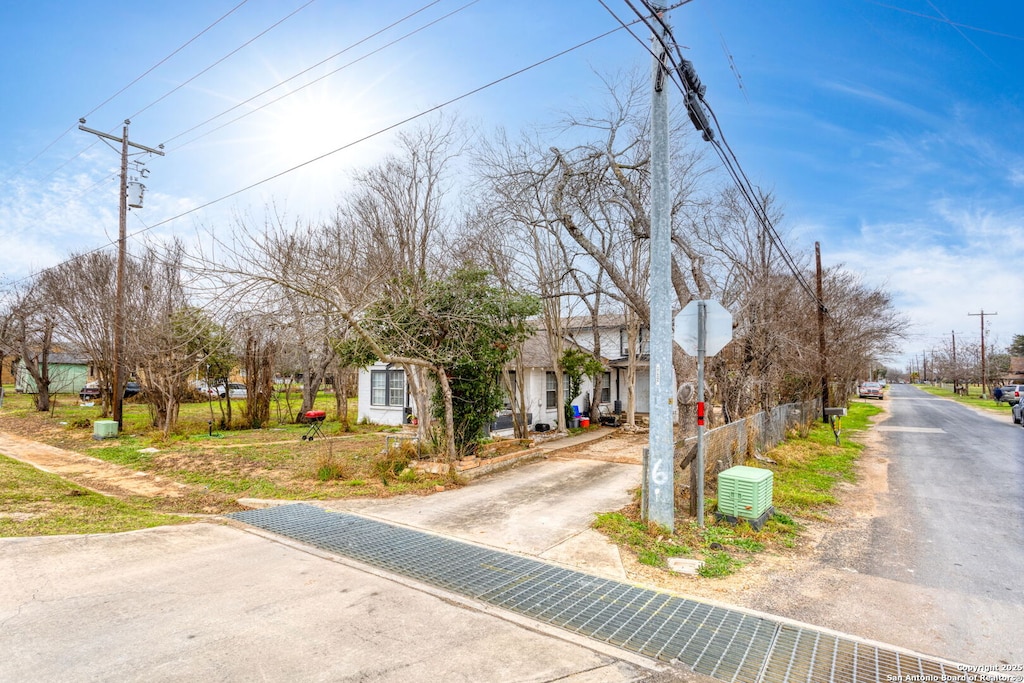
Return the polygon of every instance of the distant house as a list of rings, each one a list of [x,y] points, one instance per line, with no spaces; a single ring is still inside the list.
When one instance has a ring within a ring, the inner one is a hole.
[[[1008,371],[1003,378],[1005,384],[1024,384],[1024,357],[1015,357],[1011,356]]]
[[[583,412],[596,412],[595,404],[602,404],[610,412],[622,412],[626,402],[625,372],[628,359],[628,338],[622,316],[602,316],[597,325],[601,341],[600,358],[606,369],[596,390],[590,377],[584,377],[579,395],[558,397],[556,375],[546,332],[541,330],[524,343],[520,358],[523,377],[510,372],[516,387],[522,384],[528,423],[531,428],[539,422],[557,426],[558,415],[565,401],[569,400]],[[393,364],[377,363],[359,372],[358,419],[380,424],[397,426],[406,423],[414,410],[403,367]],[[636,378],[636,413],[649,413],[648,366],[645,330],[641,330],[638,366]],[[590,318],[573,318],[567,320],[565,348],[576,347],[593,354],[593,330]],[[491,430],[500,431],[511,428],[511,411],[507,409],[498,413]],[[569,390],[565,381],[564,392]]]
[[[61,353],[51,353],[48,360],[50,381],[50,393],[78,394],[87,382],[89,373],[89,362],[73,354]],[[19,359],[14,363],[15,387],[16,391],[21,393],[32,394],[38,393],[35,381],[27,370],[23,361]]]

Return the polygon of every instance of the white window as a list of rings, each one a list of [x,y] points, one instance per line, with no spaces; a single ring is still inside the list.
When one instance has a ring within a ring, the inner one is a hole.
[[[389,368],[385,370],[371,370],[371,396],[370,403],[374,406],[393,406],[400,407],[405,405],[405,384],[404,371],[400,369],[393,369]]]

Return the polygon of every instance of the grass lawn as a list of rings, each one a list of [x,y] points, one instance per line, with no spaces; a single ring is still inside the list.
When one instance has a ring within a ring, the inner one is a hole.
[[[152,505],[144,501],[122,501],[95,493],[73,484],[58,476],[40,471],[26,464],[0,456],[0,537],[120,532],[191,521],[186,517],[153,511]]]
[[[932,395],[953,399],[961,403],[1005,415],[1009,418],[1012,408],[1008,403],[1004,402],[997,403],[993,398],[980,398],[981,388],[977,385],[971,385],[966,396],[955,394],[950,387],[918,384],[914,386]]]
[[[668,558],[677,556],[697,558],[705,562],[699,573],[708,578],[730,575],[765,549],[793,548],[797,543],[801,528],[798,519],[818,519],[827,517],[828,508],[836,504],[835,491],[839,483],[856,481],[856,462],[864,446],[849,439],[850,434],[868,429],[870,417],[883,411],[879,406],[853,401],[842,425],[842,439],[837,447],[831,426],[815,421],[806,437],[791,434],[787,440],[764,455],[777,463],[772,466],[755,459],[742,464],[762,468],[769,467],[773,472],[773,502],[776,512],[758,532],[744,522],[737,525],[715,522],[713,514],[718,501],[713,495],[706,498],[705,527],[701,528],[692,520],[678,521],[672,532],[640,520],[638,502],[621,511],[599,515],[593,526],[618,544],[631,550],[642,564],[666,568]]]
[[[92,422],[102,417],[100,406],[82,406],[77,397],[60,396],[54,409],[44,414],[35,411],[31,396],[16,394],[10,389],[0,410],[0,430],[198,487],[206,495],[185,501],[153,500],[154,509],[167,512],[215,512],[237,509],[236,498],[324,499],[363,496],[382,496],[433,490],[440,480],[403,468],[410,454],[388,457],[382,454],[385,436],[398,428],[355,424],[355,400],[349,401],[350,431],[342,433],[332,394],[321,393],[314,407],[327,411],[328,418],[322,426],[327,439],[303,440],[306,425],[288,423],[287,416],[298,411],[300,401],[293,396],[290,408],[283,399],[272,405],[273,423],[264,429],[216,429],[222,414],[214,401],[212,422],[209,402],[182,405],[177,429],[168,439],[152,427],[148,406],[130,400],[124,404],[124,431],[116,439],[92,440]],[[240,420],[242,402],[237,400],[234,413]]]

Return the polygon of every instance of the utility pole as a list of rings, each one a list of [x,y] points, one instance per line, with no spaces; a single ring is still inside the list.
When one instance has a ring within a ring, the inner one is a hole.
[[[821,379],[821,399],[822,423],[828,423],[829,419],[825,412],[829,404],[829,388],[828,383],[825,334],[825,308],[823,298],[823,275],[822,271],[820,242],[815,241],[816,270],[816,292],[818,308],[817,315],[819,363],[819,372]]]
[[[952,339],[952,367],[954,390],[954,394],[959,394],[958,377],[958,370],[956,358],[956,345],[955,330],[951,331]]]
[[[161,156],[165,156],[162,149],[155,149],[130,141],[128,136],[130,120],[126,119],[123,125],[123,134],[120,138],[104,132],[85,127],[85,119],[81,118],[79,128],[81,130],[121,144],[119,223],[114,322],[112,402],[113,418],[118,423],[118,434],[123,428],[123,402],[124,384],[127,379],[123,373],[124,335],[124,276],[126,252],[126,228],[128,205],[128,159],[130,147]]]
[[[665,528],[674,530],[674,445],[675,379],[672,358],[673,350],[671,264],[671,226],[669,182],[669,137],[667,49],[665,45],[669,39],[667,28],[662,24],[661,35],[652,35],[653,60],[651,115],[650,320],[651,327],[649,376],[650,408],[649,453],[647,480],[648,500],[646,504],[648,519]],[[661,14],[663,9],[655,6],[655,11]],[[702,519],[703,511],[697,510],[698,517]]]
[[[992,316],[998,315],[998,313],[987,313],[982,309],[979,314],[968,313],[969,316],[980,316],[981,340],[981,398],[987,398],[987,376],[986,367],[985,344],[985,315]]]

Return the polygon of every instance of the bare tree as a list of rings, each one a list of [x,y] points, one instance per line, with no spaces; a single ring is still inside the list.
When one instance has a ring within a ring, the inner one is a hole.
[[[132,361],[131,367],[142,381],[144,398],[150,406],[153,423],[167,438],[177,423],[181,403],[193,395],[194,389],[189,383],[209,354],[212,324],[208,316],[190,303],[182,278],[184,249],[180,243],[173,243],[165,247],[150,247],[137,263],[139,270],[147,274],[145,284],[129,293],[126,305],[131,314],[132,330],[126,349],[127,355]]]
[[[67,260],[40,274],[40,284],[50,295],[56,310],[57,336],[89,357],[93,372],[102,389],[103,415],[108,415],[111,403],[110,385],[113,375],[113,334],[112,323],[114,316],[116,256],[109,252],[92,252],[83,254],[73,254]],[[126,277],[133,278],[137,272],[130,259],[126,265]],[[132,278],[128,292],[141,286],[141,282]]]
[[[35,386],[35,406],[38,411],[46,411],[50,409],[52,383],[50,357],[54,349],[54,334],[56,327],[55,311],[43,287],[35,280],[14,293],[10,305],[0,317],[0,357],[11,355],[19,358],[22,366],[31,378]]]
[[[421,128],[398,136],[398,151],[379,164],[355,175],[355,189],[339,205],[338,224],[351,231],[367,265],[362,272],[369,277],[366,286],[385,296],[418,298],[430,278],[442,276],[453,265],[446,256],[449,234],[452,228],[451,210],[447,200],[454,164],[461,151],[460,126],[455,120],[440,118]],[[430,397],[434,369],[431,364],[405,360],[393,360],[403,366],[418,419],[418,434],[425,440],[431,430]]]

